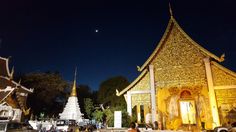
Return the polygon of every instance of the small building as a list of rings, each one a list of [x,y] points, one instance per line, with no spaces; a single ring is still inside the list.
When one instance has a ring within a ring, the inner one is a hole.
[[[10,73],[9,66],[9,58],[6,58],[0,57],[0,118],[9,120],[16,121],[20,122],[21,120],[22,115],[28,115],[30,110],[30,109],[27,108],[26,103],[27,98],[28,94],[32,93],[33,91],[33,89],[29,89],[21,85],[19,81],[18,83],[13,80],[14,69],[10,70],[12,71]]]
[[[186,130],[193,129],[199,131],[202,129],[211,129],[229,122],[236,122],[236,73],[226,68],[220,64],[224,59],[224,55],[218,57],[204,48],[199,44],[189,37],[179,25],[171,13],[171,16],[169,22],[163,36],[151,55],[141,67],[137,67],[140,74],[131,84],[121,91],[117,91],[116,96],[124,96],[126,100],[128,113],[133,117],[137,116],[137,123],[154,123],[156,120],[159,125],[160,129],[179,130]]]

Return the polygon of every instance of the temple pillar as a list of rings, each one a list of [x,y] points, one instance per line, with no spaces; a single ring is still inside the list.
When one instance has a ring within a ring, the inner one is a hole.
[[[144,105],[144,121],[146,124],[146,116],[148,112],[148,106],[146,105]]]
[[[127,111],[130,116],[132,116],[132,105],[131,94],[128,90],[127,95]]]
[[[156,122],[156,98],[155,87],[154,72],[154,66],[153,65],[149,65],[150,80],[150,85],[151,91],[150,89],[151,93],[151,105],[152,109],[151,107],[152,117],[152,124],[155,120]]]
[[[141,116],[140,105],[138,103],[136,108],[137,110],[137,122],[140,123],[141,123]]]
[[[204,58],[204,61],[206,73],[207,80],[209,92],[208,92],[210,104],[212,115],[213,121],[212,125],[214,129],[216,126],[220,126],[220,123],[218,110],[215,94],[213,81],[211,67],[209,58]]]

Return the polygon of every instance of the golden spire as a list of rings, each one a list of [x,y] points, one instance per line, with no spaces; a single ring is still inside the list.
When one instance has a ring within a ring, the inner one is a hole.
[[[169,11],[172,18],[173,16],[173,15],[170,2],[169,3]]]
[[[77,67],[75,70],[75,73],[73,85],[71,92],[71,96],[70,94],[71,98],[72,96],[77,97],[76,88],[76,77]]]

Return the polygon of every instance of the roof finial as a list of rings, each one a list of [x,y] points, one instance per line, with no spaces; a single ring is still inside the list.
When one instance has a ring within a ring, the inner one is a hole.
[[[173,15],[170,2],[169,3],[169,12],[171,16],[172,18],[173,16]]]
[[[14,71],[14,65],[13,67],[10,74],[10,79],[13,79]]]
[[[225,53],[223,53],[220,57],[220,62],[223,62],[225,59]]]
[[[75,71],[74,79],[73,86],[71,91],[71,95],[69,96],[73,96],[76,97],[77,96],[76,89],[76,78],[77,68],[76,66]]]

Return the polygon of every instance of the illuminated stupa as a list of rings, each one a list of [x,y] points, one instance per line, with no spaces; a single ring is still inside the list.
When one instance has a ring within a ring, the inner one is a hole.
[[[83,121],[82,119],[83,115],[80,110],[80,109],[77,96],[76,89],[76,70],[75,72],[75,76],[72,89],[70,96],[68,99],[67,103],[62,113],[59,114],[61,120],[62,119],[72,119],[77,121],[78,123]]]

